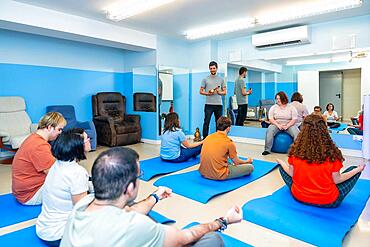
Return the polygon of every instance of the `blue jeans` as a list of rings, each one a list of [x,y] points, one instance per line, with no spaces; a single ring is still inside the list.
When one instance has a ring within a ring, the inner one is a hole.
[[[347,128],[347,131],[352,135],[363,135],[363,131],[358,129],[359,128]]]
[[[175,159],[169,160],[161,158],[164,160],[168,162],[179,163],[184,162],[188,160],[193,157],[194,158],[199,155],[201,151],[202,145],[192,148],[183,148],[181,145],[180,156]]]
[[[204,111],[204,117],[203,130],[202,134],[204,139],[208,136],[210,120],[211,120],[212,115],[213,113],[215,117],[216,127],[218,118],[222,116],[222,105],[211,105],[205,104]]]

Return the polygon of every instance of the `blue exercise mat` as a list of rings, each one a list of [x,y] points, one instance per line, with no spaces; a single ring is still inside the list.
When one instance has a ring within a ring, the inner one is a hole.
[[[145,181],[149,181],[154,176],[166,174],[174,172],[199,164],[200,160],[199,157],[195,158],[190,158],[188,161],[180,163],[174,163],[163,161],[160,157],[156,157],[154,158],[149,159],[141,161],[140,162],[140,168],[144,171],[144,175],[141,179]]]
[[[158,223],[165,224],[171,223],[175,223],[177,221],[168,218],[154,211],[150,211],[148,215],[150,217],[155,221]]]
[[[266,197],[255,199],[248,202],[243,206],[244,219],[251,222],[281,233],[317,246],[342,246],[342,241],[346,234],[357,221],[363,210],[370,195],[370,180],[359,179],[355,186],[338,208],[322,208],[306,205],[294,200],[287,186],[285,186],[272,194]]]
[[[216,232],[220,235],[224,242],[225,247],[246,247],[253,246],[239,240],[229,236],[220,232]],[[199,224],[198,222],[193,222],[182,228],[185,229],[186,229]]]
[[[343,134],[330,134],[331,138],[338,148],[349,149],[358,150],[362,150],[362,142],[357,140],[353,140],[353,135]]]
[[[265,175],[275,168],[278,165],[275,163],[258,160],[253,160],[254,170],[251,175],[233,179],[220,181],[212,180],[202,177],[198,170],[193,171],[180,174],[171,175],[159,179],[153,184],[156,186],[166,186],[172,189],[176,193],[183,196],[197,201],[203,203],[207,203],[212,197],[234,190],[251,182]]]
[[[0,236],[0,246],[18,246],[37,247],[41,247],[48,246],[38,238],[36,234],[36,230],[35,225],[31,226],[23,229]]]
[[[12,194],[3,194],[5,195],[0,195],[0,228],[12,225],[21,222],[33,219],[38,217],[38,216],[41,212],[41,206],[25,206],[19,203],[18,202]]]

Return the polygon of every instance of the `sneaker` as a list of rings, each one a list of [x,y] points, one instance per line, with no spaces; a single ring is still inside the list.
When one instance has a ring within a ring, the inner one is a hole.
[[[269,155],[271,153],[267,151],[265,151],[261,154],[264,155]]]

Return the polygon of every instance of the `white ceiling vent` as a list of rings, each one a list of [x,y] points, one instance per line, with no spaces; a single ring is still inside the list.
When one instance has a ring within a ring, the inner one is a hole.
[[[301,44],[305,44],[310,43],[310,34],[308,26],[301,26],[299,27],[289,28],[268,32],[252,35],[252,44],[257,48],[270,48],[282,46]]]

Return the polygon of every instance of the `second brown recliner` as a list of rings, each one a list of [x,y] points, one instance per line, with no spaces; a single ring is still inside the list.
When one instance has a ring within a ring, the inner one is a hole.
[[[132,144],[140,142],[141,136],[140,115],[130,115],[126,114],[126,97],[116,92],[103,92],[92,96],[93,116],[93,120],[96,128],[98,145],[99,144],[111,146],[116,146]]]

